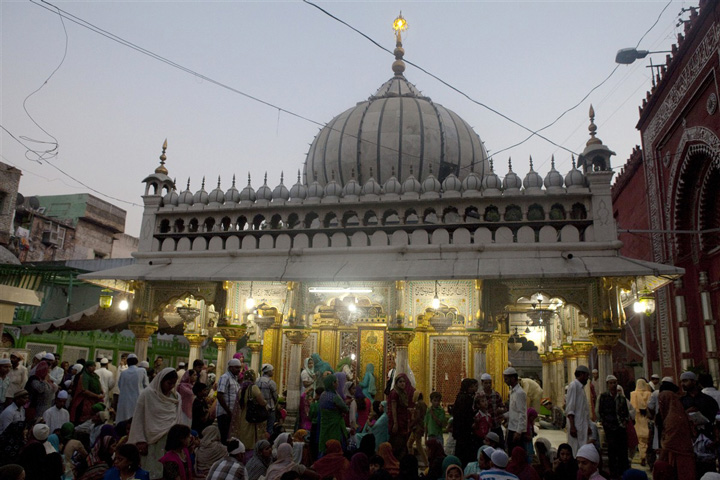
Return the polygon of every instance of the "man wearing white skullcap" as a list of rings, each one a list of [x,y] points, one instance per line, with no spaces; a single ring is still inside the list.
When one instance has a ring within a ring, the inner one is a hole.
[[[482,392],[488,400],[488,411],[492,417],[491,431],[496,433],[499,438],[499,443],[504,445],[504,435],[502,427],[502,423],[505,410],[504,404],[500,395],[497,391],[492,388],[492,376],[488,373],[483,373],[481,376],[480,381],[482,388]]]
[[[524,447],[524,434],[527,429],[527,395],[519,383],[517,371],[512,366],[504,370],[503,375],[504,381],[510,389],[508,412],[507,415],[508,421],[507,428],[508,434],[507,443],[508,451],[512,451],[514,447],[519,446]]]
[[[227,443],[227,449],[228,455],[213,464],[207,474],[207,480],[243,480],[248,478],[248,474],[245,466],[243,462],[244,460],[245,446],[241,441],[235,438],[230,438]]]
[[[568,421],[567,442],[571,447],[575,455],[579,447],[587,443],[590,433],[590,411],[586,394],[584,388],[588,381],[590,372],[587,366],[579,365],[574,373],[576,379],[568,385],[566,396],[566,404],[565,411]]]
[[[8,374],[10,380],[10,384],[7,389],[6,394],[6,398],[13,398],[16,392],[24,389],[29,377],[27,369],[21,362],[24,358],[22,353],[18,352],[13,352],[10,354],[11,368]]]
[[[274,371],[273,365],[269,364],[263,364],[261,369],[262,375],[257,379],[256,383],[266,401],[269,414],[266,427],[269,434],[272,434],[273,428],[275,421],[275,408],[278,398],[278,394],[276,382],[272,378]]]
[[[480,472],[479,478],[483,480],[487,479],[498,480],[510,480],[519,478],[515,475],[508,472],[506,469],[509,462],[509,458],[506,452],[499,448],[494,450],[490,455],[490,460],[492,465],[491,468]]]
[[[607,391],[600,395],[598,403],[598,415],[604,430],[608,447],[609,467],[610,473],[613,478],[619,478],[630,466],[628,462],[627,433],[627,425],[630,420],[630,416],[627,405],[627,401],[623,394],[619,391],[617,378],[613,375],[608,375],[606,379]]]
[[[54,433],[61,428],[63,424],[69,422],[70,420],[69,412],[64,408],[68,398],[68,393],[64,390],[60,390],[56,396],[54,405],[46,410],[42,415],[43,419],[48,426],[51,433]]]
[[[216,415],[222,443],[226,444],[230,427],[232,412],[240,387],[238,379],[238,375],[242,367],[241,363],[238,359],[232,358],[227,365],[227,370],[220,378],[218,383]]]
[[[120,373],[118,380],[118,387],[119,391],[116,415],[116,422],[125,421],[132,417],[141,392],[150,385],[146,369],[138,366],[138,358],[134,353],[128,355],[126,360],[127,368]]]
[[[591,444],[586,444],[579,448],[577,454],[577,460],[580,477],[584,480],[596,480],[605,479],[598,471],[598,465],[600,461],[600,457],[597,449]]]

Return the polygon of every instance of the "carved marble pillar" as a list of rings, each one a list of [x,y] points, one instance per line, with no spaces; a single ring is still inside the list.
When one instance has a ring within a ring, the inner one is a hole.
[[[254,342],[248,342],[248,346],[251,352],[250,368],[257,374],[259,373],[260,361],[260,357],[262,350],[262,344],[256,341]]]
[[[565,391],[564,389],[565,385],[564,357],[561,350],[555,350],[552,355],[553,362],[552,364],[554,383],[554,394],[553,403],[557,405],[562,405]]]
[[[287,380],[287,398],[286,396],[288,418],[291,418],[293,424],[298,415],[301,390],[300,374],[302,367],[302,345],[310,334],[309,330],[297,328],[286,328],[284,333],[291,345]]]
[[[574,373],[577,368],[578,364],[578,355],[577,351],[572,344],[563,344],[563,352],[565,360],[566,365],[566,369],[565,384],[569,384],[574,378]]]
[[[395,316],[393,319],[390,319],[391,328],[396,327],[403,327],[406,317],[405,309],[406,291],[406,281],[396,281],[395,284],[396,293]]]
[[[606,330],[604,331],[593,331],[590,336],[598,349],[598,357],[599,389],[598,396],[606,391],[606,384],[605,380],[607,376],[613,373],[612,349],[618,342],[622,332],[615,330]]]
[[[573,342],[573,345],[577,353],[577,366],[582,365],[587,366],[590,370],[590,353],[594,346],[591,342]]]
[[[191,368],[194,361],[199,358],[202,359],[202,355],[201,348],[202,344],[207,337],[200,334],[193,334],[187,333],[184,335],[189,342],[190,346],[189,353],[188,366]]]
[[[237,351],[237,343],[246,333],[247,329],[247,325],[228,325],[218,328],[221,334],[227,341],[226,357],[229,361]]]
[[[212,338],[217,347],[216,378],[219,379],[222,374],[226,371],[227,364],[226,355],[226,346],[227,342],[225,338],[219,334],[217,334]]]
[[[396,375],[403,373],[407,373],[409,370],[408,345],[411,343],[415,336],[415,331],[408,329],[389,329],[388,333],[390,337],[396,345]]]
[[[469,336],[469,340],[472,348],[473,370],[473,377],[479,381],[482,374],[487,372],[487,348],[492,339],[492,335],[489,333],[482,333],[472,332]]]
[[[127,326],[132,331],[135,336],[135,348],[134,352],[138,357],[142,361],[146,360],[149,343],[149,339],[152,334],[156,332],[158,326],[155,323],[144,322],[140,323],[132,323]]]
[[[542,363],[542,371],[543,393],[543,397],[548,397],[552,398],[552,384],[553,386],[551,375],[551,361],[548,353],[544,353],[539,355]]]
[[[415,329],[416,334],[410,353],[410,363],[414,372],[416,381],[416,389],[422,392],[429,392],[430,378],[429,345],[429,338],[428,333],[431,328],[426,317],[423,315],[418,317],[417,322],[417,326]],[[429,394],[426,395],[429,402]]]

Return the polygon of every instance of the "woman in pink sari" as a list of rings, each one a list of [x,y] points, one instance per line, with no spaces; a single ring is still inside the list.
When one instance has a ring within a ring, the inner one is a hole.
[[[197,379],[197,372],[193,369],[186,371],[176,388],[176,390],[180,398],[180,410],[178,414],[178,423],[189,426],[192,426],[192,407],[194,399],[193,387]]]

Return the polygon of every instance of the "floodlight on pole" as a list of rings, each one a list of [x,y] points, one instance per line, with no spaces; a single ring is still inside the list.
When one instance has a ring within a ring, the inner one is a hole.
[[[636,48],[623,48],[618,51],[615,58],[615,62],[619,64],[623,64],[628,65],[634,63],[636,60],[644,58],[649,54],[662,53],[671,53],[671,51],[655,51],[639,50]]]

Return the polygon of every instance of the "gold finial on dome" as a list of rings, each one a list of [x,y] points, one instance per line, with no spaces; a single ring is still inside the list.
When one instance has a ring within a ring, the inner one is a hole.
[[[594,123],[595,112],[593,107],[591,103],[589,110],[590,125],[589,125],[588,129],[590,133],[591,139],[585,144],[588,146],[595,144],[602,144],[602,141],[596,137],[597,127]]]
[[[168,174],[168,170],[167,169],[164,165],[167,158],[166,155],[167,143],[167,139],[165,139],[165,140],[162,147],[162,152],[160,157],[160,165],[155,169],[155,173],[167,175]]]
[[[395,59],[392,65],[392,69],[396,76],[402,76],[405,69],[405,64],[403,60],[404,50],[402,47],[402,42],[401,33],[409,28],[407,22],[402,15],[401,11],[399,15],[393,22],[393,28],[395,32],[396,40],[396,47],[394,51]]]

